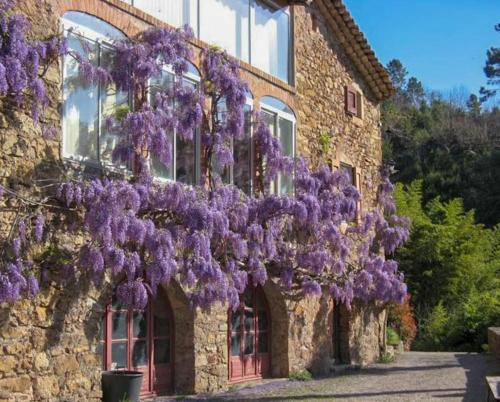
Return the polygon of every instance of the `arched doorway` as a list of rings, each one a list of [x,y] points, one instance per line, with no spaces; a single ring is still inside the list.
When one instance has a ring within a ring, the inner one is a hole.
[[[145,310],[125,309],[113,294],[112,302],[106,308],[103,336],[103,361],[105,370],[136,370],[144,373],[141,395],[157,394],[158,395],[167,393],[172,390],[172,384],[174,364],[173,357],[173,336],[174,332],[171,308],[167,298],[162,289],[158,289],[158,293],[155,299],[151,299]]]
[[[335,301],[333,306],[332,321],[332,356],[335,364],[347,364],[349,360],[348,352],[349,354],[349,343],[348,336],[349,338],[348,317],[349,313],[345,305],[336,301]]]
[[[271,352],[270,348],[271,332],[271,319],[266,299],[264,293],[260,287],[248,287],[246,291],[240,296],[240,307],[235,311],[229,310],[229,329],[228,334],[229,356],[229,381],[234,382],[265,377],[269,376],[271,364]]]

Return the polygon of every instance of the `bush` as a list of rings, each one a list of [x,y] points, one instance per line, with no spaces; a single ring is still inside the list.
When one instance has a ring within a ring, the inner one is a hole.
[[[380,356],[378,360],[378,363],[385,364],[393,363],[395,360],[395,356],[390,354],[386,352],[383,352]]]
[[[391,304],[388,309],[388,326],[396,331],[400,335],[402,342],[403,340],[405,350],[410,350],[412,344],[416,337],[417,331],[417,327],[412,305],[411,304],[411,297],[408,293],[402,304]]]
[[[290,373],[289,378],[290,381],[308,381],[312,380],[312,376],[310,372],[306,370],[302,370],[304,371],[294,371]]]
[[[399,344],[401,340],[400,337],[397,332],[393,329],[389,327],[388,326],[386,334],[387,336],[387,344],[390,345],[397,345]]]

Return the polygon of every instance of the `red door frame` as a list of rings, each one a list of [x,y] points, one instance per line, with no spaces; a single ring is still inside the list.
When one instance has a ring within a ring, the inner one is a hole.
[[[175,332],[173,314],[170,303],[164,292],[159,290],[157,297],[162,297],[165,302],[167,310],[167,317],[169,324],[169,333],[166,337],[170,340],[168,369],[166,370],[170,377],[168,389],[160,389],[159,393],[154,389],[155,385],[154,382],[156,366],[154,363],[154,338],[153,311],[154,307],[149,302],[146,308],[147,324],[147,336],[146,334],[148,363],[145,369],[132,367],[132,356],[133,348],[131,344],[134,340],[133,333],[133,315],[134,309],[127,309],[127,366],[124,370],[136,370],[144,372],[144,379],[141,388],[141,398],[169,393],[174,390],[175,366]],[[111,370],[112,358],[112,345],[113,341],[112,336],[112,300],[106,305],[103,323],[103,337],[104,341],[101,340],[103,348],[103,365],[105,370]]]
[[[228,319],[227,323],[228,329],[227,335],[228,351],[228,375],[229,383],[236,383],[254,380],[269,377],[271,372],[272,352],[271,341],[272,343],[272,319],[267,299],[264,292],[260,286],[254,287],[249,286],[244,293],[240,295],[240,308],[241,313],[240,324],[240,359],[245,359],[244,348],[245,334],[247,333],[244,328],[245,311],[244,304],[244,295],[249,289],[252,293],[252,301],[254,313],[254,332],[253,347],[254,347],[252,356],[255,357],[255,374],[251,376],[244,376],[245,365],[245,361],[241,361],[243,374],[241,378],[233,378],[232,373],[232,353],[231,349],[232,327],[232,310],[228,309]],[[258,350],[259,344],[258,344],[260,332],[259,327],[257,300],[259,296],[264,305],[267,318],[267,328],[265,331],[267,338],[267,353],[261,354]],[[262,362],[265,360],[266,365],[265,370],[262,370]]]

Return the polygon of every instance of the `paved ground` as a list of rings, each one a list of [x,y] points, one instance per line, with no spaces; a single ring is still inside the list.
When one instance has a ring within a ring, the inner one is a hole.
[[[336,401],[384,401],[440,401],[453,402],[457,401],[476,402],[485,402],[485,375],[495,373],[500,374],[500,366],[496,364],[490,356],[462,353],[440,353],[410,352],[399,356],[396,362],[389,364],[377,364],[362,370],[307,382],[293,382],[286,380],[273,380],[244,387],[227,393],[214,396],[182,398],[178,396],[175,400],[202,401]],[[161,401],[168,401],[162,397]]]

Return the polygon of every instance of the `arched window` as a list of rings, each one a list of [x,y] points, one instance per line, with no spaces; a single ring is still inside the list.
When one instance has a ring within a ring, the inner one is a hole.
[[[295,148],[296,146],[295,131],[296,121],[295,116],[291,108],[281,101],[273,97],[266,96],[261,99],[260,103],[263,116],[269,127],[273,135],[277,136],[280,140],[282,151],[285,156],[294,157],[296,152]],[[283,175],[278,176],[277,182],[273,184],[272,190],[279,194],[293,194],[293,175]]]
[[[114,113],[116,108],[129,103],[129,94],[118,90],[109,85],[89,84],[81,75],[78,62],[70,55],[66,55],[63,62],[63,114],[62,118],[63,140],[62,153],[63,157],[101,166],[112,164],[111,154],[118,141],[117,137],[106,130],[105,119]],[[112,62],[113,54],[113,41],[125,38],[122,32],[101,20],[85,13],[70,11],[63,16],[62,23],[65,35],[68,41],[69,50],[80,54],[96,66],[107,67]]]
[[[112,302],[107,306],[105,316],[101,342],[105,370],[137,370],[144,373],[141,394],[163,394],[172,389],[173,359],[173,323],[171,309],[166,296],[160,288],[156,297],[152,299],[145,310],[126,309],[118,301],[114,295]]]
[[[270,364],[271,352],[270,348],[271,332],[271,323],[269,311],[263,290],[259,287],[249,287],[240,298],[240,307],[234,312],[230,310],[229,315],[229,330],[228,334],[229,354],[230,358],[229,377],[230,381],[237,381],[250,379],[267,377],[270,373]]]
[[[171,133],[173,156],[171,166],[166,166],[162,163],[153,155],[151,159],[152,172],[155,177],[162,179],[174,180],[193,185],[199,182],[200,170],[199,133],[198,131],[193,140],[184,140],[175,133]],[[174,82],[179,79],[170,68],[165,67],[160,76],[151,79],[150,86],[150,102],[154,101],[155,95],[158,91],[165,90],[173,86]],[[195,88],[199,85],[200,79],[200,75],[198,70],[193,64],[189,63],[188,70],[181,79],[184,86]]]

